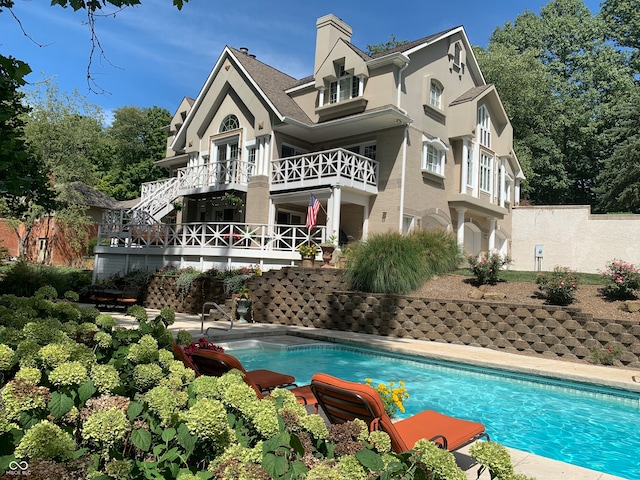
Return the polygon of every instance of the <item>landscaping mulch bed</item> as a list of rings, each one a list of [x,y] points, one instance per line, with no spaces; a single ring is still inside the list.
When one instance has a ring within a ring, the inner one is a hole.
[[[602,285],[579,285],[575,295],[575,301],[569,306],[578,308],[583,312],[592,314],[595,318],[606,319],[617,319],[640,320],[640,313],[630,313],[622,310],[623,301],[610,301],[601,294]],[[469,292],[475,287],[472,277],[452,274],[434,278],[427,282],[419,289],[411,293],[412,296],[450,300],[463,300],[469,298]],[[492,299],[490,302],[515,304],[540,305],[546,304],[546,300],[536,284],[524,282],[500,282],[495,285],[484,286],[489,292],[499,292],[505,294],[505,298],[500,300]]]

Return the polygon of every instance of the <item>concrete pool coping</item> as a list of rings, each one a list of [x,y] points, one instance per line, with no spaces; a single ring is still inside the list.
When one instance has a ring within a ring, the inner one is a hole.
[[[227,332],[228,322],[208,322],[204,328],[210,327],[205,336],[200,333],[200,316],[177,313],[175,323],[169,327],[171,331],[188,330],[195,339],[204,336],[214,343],[225,343],[239,340],[256,339],[286,345],[323,341],[375,348],[401,354],[406,354],[479,366],[537,375],[564,380],[572,380],[612,388],[640,392],[640,371],[628,369],[594,365],[502,352],[484,348],[400,338],[378,336],[305,327],[250,323],[234,325],[232,330]],[[541,480],[621,480],[622,478],[514,449],[509,449],[517,473]],[[478,466],[468,457],[468,446],[458,450],[456,457],[460,466],[465,470],[467,479],[489,480],[488,471],[477,477]],[[137,322],[123,314],[107,312],[116,317],[121,325],[135,327]],[[147,309],[150,318],[158,314],[157,310]]]

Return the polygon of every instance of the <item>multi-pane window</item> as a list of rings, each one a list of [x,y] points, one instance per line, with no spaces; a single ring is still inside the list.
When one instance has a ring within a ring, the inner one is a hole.
[[[454,65],[459,66],[460,66],[461,62],[461,51],[462,51],[461,47],[459,43],[454,44]]]
[[[220,133],[238,129],[239,127],[239,123],[238,119],[235,115],[231,114],[225,117],[221,123],[219,130]]]
[[[473,168],[474,170],[473,159],[472,150],[470,149],[468,150],[467,159],[467,186],[472,187],[473,185]]]
[[[330,83],[329,94],[329,103],[335,103],[353,98],[359,96],[359,78],[347,73],[344,68],[344,65],[340,65],[338,69],[338,80]]]
[[[493,157],[483,151],[480,156],[480,190],[487,192],[492,192],[493,165]]]
[[[445,151],[437,147],[436,144],[428,142],[423,142],[423,147],[422,170],[444,176],[444,161]]]
[[[440,109],[442,108],[442,94],[443,90],[441,86],[437,83],[435,81],[431,81],[430,88],[429,103],[434,107]]]
[[[478,117],[477,121],[478,125],[478,140],[481,145],[491,149],[491,139],[490,122],[490,118],[489,113],[486,107],[483,105],[478,108]]]
[[[350,151],[354,153],[362,155],[372,160],[376,160],[377,147],[375,143],[368,144],[354,145],[345,147],[345,149]]]

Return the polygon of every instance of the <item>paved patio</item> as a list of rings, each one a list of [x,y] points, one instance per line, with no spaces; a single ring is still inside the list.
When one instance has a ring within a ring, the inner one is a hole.
[[[483,348],[387,337],[302,327],[260,324],[236,324],[228,331],[229,322],[205,320],[204,327],[207,339],[216,343],[222,343],[244,339],[256,339],[268,337],[270,342],[286,344],[307,342],[311,339],[319,341],[331,341],[377,348],[393,352],[482,366],[507,369],[523,373],[540,374],[562,379],[579,381],[640,392],[640,371],[576,363],[500,352]],[[616,480],[621,478],[509,448],[516,472],[541,480]],[[176,313],[176,323],[169,328],[173,331],[187,330],[196,338],[201,336],[201,316]],[[456,452],[457,463],[465,470],[468,479],[490,480],[488,471],[477,477],[478,467],[468,455],[468,446]],[[114,315],[123,326],[136,326],[135,320],[117,312],[105,312]],[[157,315],[158,311],[147,309],[150,317]]]

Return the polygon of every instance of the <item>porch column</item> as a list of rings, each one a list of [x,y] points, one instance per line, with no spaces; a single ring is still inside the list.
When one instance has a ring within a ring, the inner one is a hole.
[[[368,234],[368,227],[370,211],[369,202],[367,198],[367,201],[365,205],[363,205],[363,217],[362,236],[362,240],[367,240]]]
[[[327,233],[326,231],[327,238],[332,235],[339,236],[340,222],[341,198],[341,186],[338,184],[332,187],[332,191],[328,203],[331,207],[328,211],[329,217],[327,221]]]
[[[496,222],[496,218],[489,218],[489,224],[488,251],[492,253],[495,249],[495,240]]]
[[[464,231],[465,215],[466,209],[462,208],[458,208],[460,209],[456,209],[457,215],[458,213],[457,220],[457,241],[458,245],[462,250],[464,247]]]

